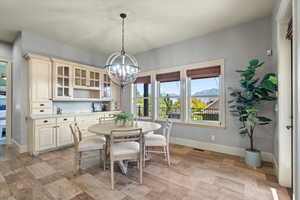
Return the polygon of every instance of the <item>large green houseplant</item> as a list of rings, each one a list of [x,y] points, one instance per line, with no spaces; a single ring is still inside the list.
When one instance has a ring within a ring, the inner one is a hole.
[[[230,88],[232,99],[228,102],[231,104],[230,108],[231,113],[238,118],[241,123],[241,128],[240,126],[239,133],[243,136],[248,136],[250,143],[250,148],[246,149],[246,153],[245,160],[247,164],[254,166],[261,166],[260,154],[259,150],[255,149],[254,144],[254,138],[255,128],[260,125],[266,125],[270,123],[271,119],[261,115],[259,111],[261,104],[272,101],[276,100],[277,83],[277,79],[275,73],[268,73],[263,76],[263,78],[257,78],[256,73],[257,68],[262,67],[264,63],[256,59],[252,59],[249,63],[246,70],[237,71],[240,75],[240,88],[234,89]]]

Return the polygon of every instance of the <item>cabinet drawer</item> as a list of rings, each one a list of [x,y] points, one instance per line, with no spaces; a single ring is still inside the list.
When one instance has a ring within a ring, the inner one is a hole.
[[[46,101],[44,102],[32,102],[32,108],[37,109],[47,108],[51,108],[52,106],[52,102],[50,101]]]
[[[32,109],[32,114],[52,114],[52,109],[50,108],[34,108],[36,109]]]
[[[74,118],[75,117],[59,117],[61,118],[57,118],[57,122],[58,124],[61,123],[71,123],[75,121]]]
[[[47,125],[56,124],[56,119],[54,118],[48,118],[44,119],[41,119],[35,120],[36,125]]]

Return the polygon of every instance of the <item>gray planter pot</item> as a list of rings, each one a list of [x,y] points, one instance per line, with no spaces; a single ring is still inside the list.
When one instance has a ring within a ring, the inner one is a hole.
[[[248,165],[256,167],[260,167],[261,165],[261,152],[257,150],[255,151],[251,151],[247,149],[246,148],[245,155],[245,163]]]

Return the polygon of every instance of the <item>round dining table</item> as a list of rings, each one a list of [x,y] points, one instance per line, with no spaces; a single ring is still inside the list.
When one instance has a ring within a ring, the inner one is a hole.
[[[120,126],[114,123],[114,121],[109,121],[111,122],[104,122],[92,125],[89,128],[88,126],[88,131],[97,135],[101,135],[106,137],[107,140],[105,141],[109,141],[109,136],[111,135],[111,131],[114,130],[114,131],[123,130],[137,129],[141,128],[142,129],[142,133],[145,134],[152,131],[155,131],[161,128],[161,125],[158,123],[147,121],[137,121],[133,122],[133,126],[130,127],[126,126]],[[127,172],[127,163],[129,162],[118,161],[119,165],[123,173],[126,174]]]

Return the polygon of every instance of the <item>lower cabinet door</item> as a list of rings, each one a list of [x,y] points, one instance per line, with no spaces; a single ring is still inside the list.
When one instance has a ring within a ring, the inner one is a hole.
[[[38,150],[41,151],[51,149],[56,147],[56,132],[55,127],[51,126],[40,126],[42,127],[37,127],[37,131],[39,136],[39,141]]]
[[[57,130],[57,140],[58,146],[62,146],[72,144],[74,143],[73,137],[70,129],[69,124],[64,124],[62,125],[58,125]]]

